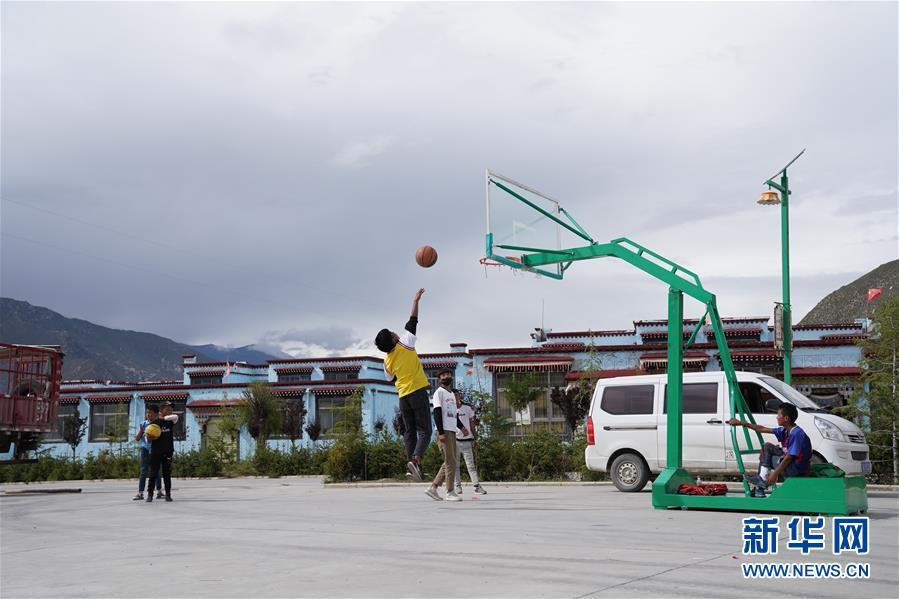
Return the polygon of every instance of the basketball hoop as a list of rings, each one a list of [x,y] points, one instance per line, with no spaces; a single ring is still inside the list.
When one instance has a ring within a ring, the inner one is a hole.
[[[508,264],[504,264],[491,258],[484,257],[478,260],[485,268],[485,279],[488,279],[488,266],[493,267],[507,267],[512,272],[513,276],[517,276],[517,268],[511,268]],[[513,262],[520,263],[520,258],[512,256],[505,256],[504,258]]]
[[[485,266],[503,267],[508,265],[499,262],[490,258],[484,257],[479,260],[479,263]],[[520,258],[512,256],[506,256],[505,258],[508,260],[519,263],[521,262]]]

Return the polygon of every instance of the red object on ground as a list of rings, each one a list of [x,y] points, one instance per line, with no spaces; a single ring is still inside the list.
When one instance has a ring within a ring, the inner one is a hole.
[[[678,488],[678,494],[694,495],[711,496],[727,494],[727,487],[725,484],[717,483],[703,483],[695,485],[681,484]]]

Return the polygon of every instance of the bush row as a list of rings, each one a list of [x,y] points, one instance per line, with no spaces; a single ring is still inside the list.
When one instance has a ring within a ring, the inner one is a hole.
[[[265,448],[249,459],[235,462],[223,459],[221,453],[207,450],[177,453],[173,465],[173,477],[195,477],[246,476],[327,475],[332,481],[346,481],[392,479],[405,480],[405,455],[402,441],[383,432],[373,437],[359,435],[342,437],[329,446],[312,449],[303,448],[284,451]],[[583,458],[585,440],[577,437],[571,444],[550,433],[537,433],[518,440],[497,437],[481,440],[476,445],[476,457],[480,479],[486,481],[533,481],[565,479],[575,472],[582,480],[598,480],[601,476],[586,470]],[[26,482],[101,479],[136,478],[139,472],[139,457],[136,451],[110,451],[74,461],[70,458],[42,457],[36,463],[0,466],[0,482]],[[442,458],[436,443],[431,443],[423,460],[422,469],[425,476],[433,477],[442,465]],[[462,480],[467,480],[466,468],[462,467]]]

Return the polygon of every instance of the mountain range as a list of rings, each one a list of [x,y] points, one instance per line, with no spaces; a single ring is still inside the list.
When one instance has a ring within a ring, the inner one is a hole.
[[[0,342],[45,345],[60,345],[65,354],[63,373],[64,379],[88,379],[122,381],[181,380],[182,355],[196,354],[201,361],[244,361],[250,363],[263,363],[268,360],[289,357],[286,353],[276,356],[250,346],[226,348],[210,344],[195,346],[181,343],[151,333],[114,329],[98,325],[85,320],[66,317],[52,310],[9,298],[0,298]]]

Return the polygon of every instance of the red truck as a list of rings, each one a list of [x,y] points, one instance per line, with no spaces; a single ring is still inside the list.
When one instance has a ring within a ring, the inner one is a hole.
[[[62,374],[63,353],[58,346],[23,345],[0,343],[0,453],[7,453],[15,443],[14,458],[20,460],[37,435],[52,431],[57,425],[58,407]]]

